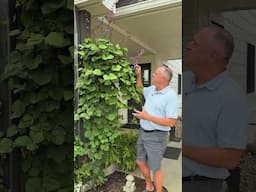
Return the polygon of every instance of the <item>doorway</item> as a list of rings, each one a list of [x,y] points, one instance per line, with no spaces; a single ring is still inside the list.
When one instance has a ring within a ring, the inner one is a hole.
[[[132,109],[128,109],[128,113],[127,116],[128,121],[127,124],[123,125],[122,127],[134,129],[141,127],[139,125],[139,120],[135,118],[132,114],[134,109],[142,110],[142,106],[134,101],[135,100],[129,100],[128,102],[128,106]],[[143,85],[145,87],[147,87],[151,85],[151,63],[142,63],[144,64],[139,64],[141,68]],[[144,103],[144,99],[143,97],[143,102],[141,103]]]

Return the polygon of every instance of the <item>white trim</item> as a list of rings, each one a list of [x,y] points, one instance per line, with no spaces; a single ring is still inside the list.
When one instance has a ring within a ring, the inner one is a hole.
[[[119,0],[75,0],[74,3],[75,6],[80,10],[86,9],[87,11],[91,12],[91,15],[95,15],[96,12],[96,15],[102,15],[109,10],[111,10],[114,14],[116,11],[116,2]]]
[[[102,0],[103,5],[109,9],[110,11],[111,9],[113,13],[116,13],[116,2],[117,4],[118,0]]]
[[[147,0],[142,2],[141,2],[118,8],[117,8],[115,16],[115,18],[117,18],[131,14],[132,14],[145,11],[147,12],[149,11],[161,9],[165,9],[171,7],[177,7],[182,5],[182,1],[180,0]]]
[[[115,18],[124,17],[128,15],[139,14],[141,14],[141,12],[151,12],[155,10],[159,10],[168,8],[172,8],[178,7],[182,5],[182,0],[147,0],[145,1],[136,3],[126,6],[118,8],[114,8],[114,12],[115,10],[116,12],[114,16]],[[85,9],[89,11],[91,10],[105,7],[106,11],[108,8],[103,3],[104,0],[74,0],[74,4],[79,10]],[[97,16],[100,16],[101,12],[95,14],[93,13],[90,14]],[[111,0],[112,1],[118,1],[116,0]],[[107,0],[107,1],[111,1],[109,0]]]

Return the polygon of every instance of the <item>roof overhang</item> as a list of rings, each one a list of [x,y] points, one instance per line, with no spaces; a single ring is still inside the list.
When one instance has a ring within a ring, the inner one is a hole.
[[[81,10],[85,9],[90,12],[92,16],[101,16],[105,14],[109,11],[112,10],[115,14],[116,10],[116,5],[115,5],[118,0],[75,0],[74,3],[77,8]]]
[[[163,58],[168,59],[174,59],[181,58],[182,42],[182,5],[181,0],[148,0],[142,2],[122,7],[116,9],[116,13],[114,15],[114,22],[110,25],[112,29],[112,41],[115,43],[119,43],[127,47],[129,51],[129,56],[136,56],[143,48],[145,51],[144,55],[159,55]],[[93,23],[91,24],[95,25],[99,19],[99,16],[107,15],[108,9],[106,8],[105,14],[99,12],[100,8],[95,8],[96,4],[91,4],[91,8],[80,6],[80,8],[85,9],[91,13]],[[91,0],[94,2],[101,2],[98,6],[104,6],[101,0]],[[108,21],[103,21],[108,25]]]

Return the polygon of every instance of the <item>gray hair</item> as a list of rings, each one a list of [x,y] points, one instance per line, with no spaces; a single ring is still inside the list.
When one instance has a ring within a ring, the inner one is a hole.
[[[164,68],[164,73],[168,79],[169,81],[170,82],[172,78],[173,74],[172,70],[168,65],[164,64],[163,63],[160,67]]]
[[[224,55],[223,55],[227,63],[228,63],[232,55],[234,48],[234,40],[232,34],[223,28],[213,25],[209,25],[208,27],[214,30],[215,33],[214,33],[213,37],[219,45],[223,48],[222,50]]]

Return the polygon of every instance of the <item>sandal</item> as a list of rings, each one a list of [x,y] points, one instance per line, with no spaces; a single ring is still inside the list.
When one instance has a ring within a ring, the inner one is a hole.
[[[144,189],[143,192],[154,192],[154,188],[151,190]]]

